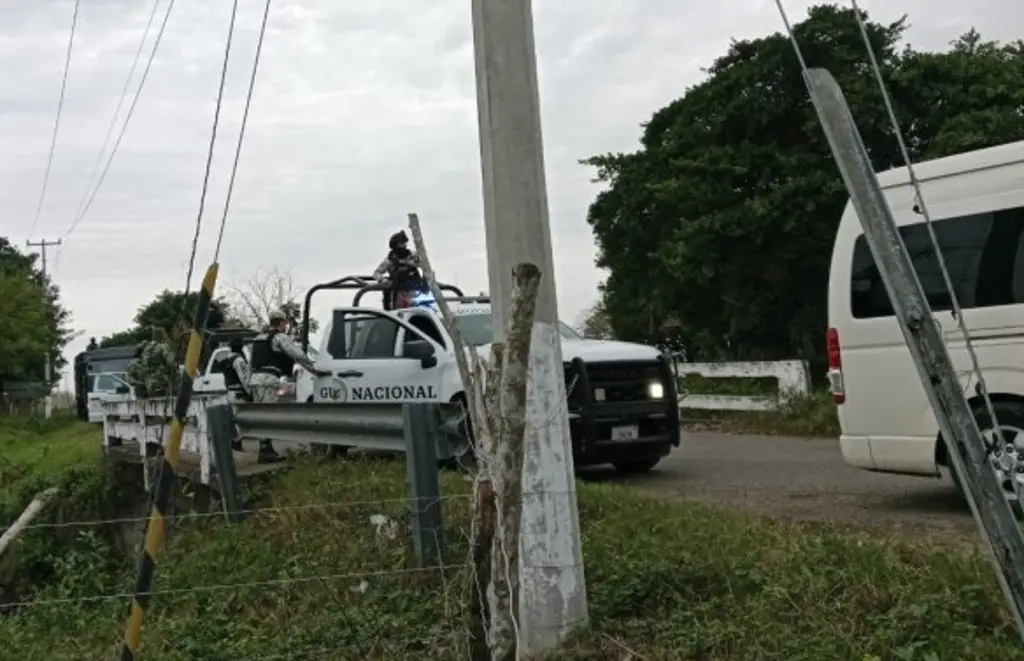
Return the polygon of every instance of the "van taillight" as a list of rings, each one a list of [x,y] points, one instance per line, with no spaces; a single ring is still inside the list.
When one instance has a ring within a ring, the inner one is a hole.
[[[842,362],[840,342],[838,332],[836,328],[830,327],[826,334],[826,348],[828,360],[828,378],[834,401],[837,404],[843,404],[846,399],[845,389],[842,368]]]

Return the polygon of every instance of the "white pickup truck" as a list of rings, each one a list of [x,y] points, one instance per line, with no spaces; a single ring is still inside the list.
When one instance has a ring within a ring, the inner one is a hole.
[[[632,343],[584,339],[566,325],[559,322],[575,464],[581,466],[610,463],[624,473],[648,471],[680,441],[677,385],[669,360],[653,347]],[[336,308],[324,328],[316,367],[332,373],[326,377],[314,377],[303,369],[297,378],[296,399],[301,402],[448,402],[464,400],[464,390],[454,356],[453,342],[436,312],[428,307],[390,311],[361,307]],[[457,299],[451,305],[462,337],[485,355],[492,340],[491,308],[485,299]]]

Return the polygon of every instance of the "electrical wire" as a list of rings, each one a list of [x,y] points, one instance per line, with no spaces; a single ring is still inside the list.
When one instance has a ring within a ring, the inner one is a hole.
[[[68,237],[81,222],[91,207],[104,181],[124,136],[144,87],[167,26],[172,11],[175,5],[175,0],[170,0],[166,10],[142,75],[137,89],[125,117],[124,123],[114,144],[98,180],[90,195],[87,203],[65,232],[63,238]]]
[[[186,278],[185,294],[184,299],[188,299],[195,263],[208,191],[214,153],[224,94],[225,85],[237,16],[238,0],[233,0],[232,8],[219,85],[212,127],[204,173],[198,211],[196,219]]]
[[[81,0],[75,0],[71,28],[67,48],[60,92],[49,152],[38,203],[33,222],[28,235],[33,236],[38,225],[45,199],[61,121],[69,72],[73,49],[74,38],[76,31]]]
[[[131,66],[122,88],[120,96],[109,124],[105,138],[98,153],[86,186],[75,212],[74,219],[79,217],[89,197],[89,193],[94,184],[108,146],[113,135],[121,110],[128,95],[132,80],[140,62],[145,44],[155,19],[160,2],[160,0],[154,0],[150,13]]]
[[[214,262],[218,261],[223,239],[239,163],[256,79],[272,0],[266,0],[255,53],[254,61],[250,77],[239,134],[226,195],[226,198],[217,238],[213,260]]]
[[[890,94],[883,77],[857,0],[851,0],[854,15],[867,50],[869,61],[875,80],[878,84],[891,125],[897,138],[899,147],[928,232],[951,302],[952,311],[956,318],[972,363],[972,369],[979,379],[978,387],[997,435],[1001,440],[1001,435],[992,405],[976,355],[970,334],[962,315],[957,296],[932,225],[908,149],[893,107]],[[997,562],[997,580],[1009,603],[1018,632],[1024,637],[1024,619],[1016,606],[1017,600],[1006,576]],[[789,23],[781,0],[774,0],[800,61],[801,71],[810,92],[811,87],[806,64],[802,56],[793,30]],[[993,552],[993,560],[996,553],[1010,553],[1004,548],[998,551],[985,525],[982,526],[977,504],[968,490],[967,500],[975,520],[979,522],[979,530],[984,543]],[[983,437],[987,453],[993,449]],[[1018,485],[1013,484],[1014,491],[1020,496]]]
[[[1000,444],[1004,443],[984,376],[974,346],[973,340],[962,314],[962,309],[940,245],[934,229],[933,221],[927,207],[904,136],[893,105],[888,87],[884,81],[862,13],[857,0],[851,0],[857,24],[867,51],[874,78],[878,86],[906,168],[910,182],[915,194],[947,292],[950,296],[951,310],[957,321],[958,327],[964,339],[966,349],[972,365],[972,370],[978,379],[978,390],[983,400],[997,438]],[[1017,480],[1011,478],[1015,492],[1019,493]],[[990,453],[994,448],[988,447]]]

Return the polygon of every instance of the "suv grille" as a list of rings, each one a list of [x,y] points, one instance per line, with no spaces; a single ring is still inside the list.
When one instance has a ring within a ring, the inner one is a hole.
[[[603,402],[631,402],[648,400],[647,388],[651,382],[661,382],[659,362],[652,361],[625,361],[585,363],[594,402],[599,405]],[[571,364],[565,364],[566,387],[570,406],[579,403],[580,383],[574,381],[577,377]]]

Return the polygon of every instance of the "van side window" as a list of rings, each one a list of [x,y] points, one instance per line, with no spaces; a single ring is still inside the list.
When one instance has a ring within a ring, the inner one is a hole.
[[[937,220],[932,225],[961,308],[966,309],[991,307],[1024,303],[1024,224],[1024,207],[981,214]],[[865,238],[862,234],[855,242],[852,262],[851,309],[854,318],[862,319],[892,316],[894,312]],[[951,309],[951,300],[926,226],[923,222],[900,227],[900,232],[932,310],[937,311]]]

